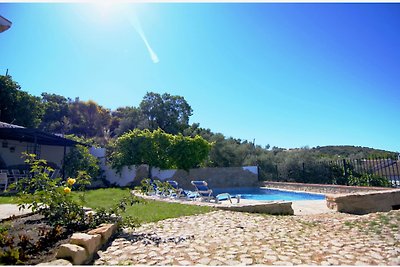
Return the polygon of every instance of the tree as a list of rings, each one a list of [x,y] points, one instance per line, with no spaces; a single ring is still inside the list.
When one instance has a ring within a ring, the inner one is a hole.
[[[186,137],[181,134],[172,137],[172,142],[170,150],[170,155],[173,166],[178,169],[189,170],[190,168],[199,167],[199,164],[203,162],[209,154],[212,145],[200,136],[198,135],[192,138],[190,137]]]
[[[4,76],[0,75],[0,121],[19,125],[33,128],[37,127],[40,122],[40,119],[43,113],[43,109],[39,98],[31,95],[21,89],[17,82],[13,81],[11,75]]]
[[[42,101],[44,108],[44,114],[41,122],[39,128],[45,131],[59,133],[64,133],[68,131],[68,114],[69,110],[68,103],[68,99],[60,95],[46,93],[42,93]]]
[[[157,93],[149,92],[144,96],[139,108],[148,121],[148,126],[150,130],[154,130],[160,128],[168,133],[174,134],[181,133],[185,129],[189,127],[189,118],[192,114],[192,109],[183,97],[179,96],[174,96],[164,92],[163,96]]]
[[[69,103],[69,118],[71,125],[71,129],[69,133],[85,137],[85,138],[98,137],[102,137],[106,136],[110,122],[111,118],[110,111],[97,104],[96,102],[90,100],[85,102],[86,101],[80,101],[78,97],[74,102]]]
[[[136,129],[143,129],[148,128],[148,122],[145,116],[139,108],[133,107],[119,107],[116,111],[112,112],[112,119],[111,123],[112,127],[110,130],[113,136],[119,136],[126,132],[130,130]]]
[[[152,131],[135,129],[126,133],[119,137],[113,145],[110,159],[113,168],[120,172],[124,166],[147,164],[149,165],[149,177],[151,174],[151,167],[158,167],[162,169],[173,168],[181,168],[187,170],[190,168],[198,166],[208,155],[211,144],[199,136],[193,137],[186,137],[182,135],[174,135],[166,133],[160,129]]]

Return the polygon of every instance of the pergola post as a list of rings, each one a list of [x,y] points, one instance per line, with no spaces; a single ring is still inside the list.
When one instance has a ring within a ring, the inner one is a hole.
[[[35,154],[35,158],[37,159],[39,158],[37,154],[37,135],[34,131],[34,146],[33,153]]]
[[[62,170],[62,175],[64,181],[65,179],[65,165],[66,149],[66,144],[64,144],[63,155]]]

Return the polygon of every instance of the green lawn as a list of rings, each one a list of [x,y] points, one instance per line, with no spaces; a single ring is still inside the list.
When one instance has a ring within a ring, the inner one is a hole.
[[[144,203],[136,204],[127,208],[125,215],[130,215],[138,218],[140,222],[153,222],[169,218],[198,214],[209,212],[213,210],[212,208],[208,207],[192,205],[188,205],[158,201],[144,201]],[[93,208],[103,207],[108,208],[113,207],[122,198],[130,195],[129,189],[111,188],[106,189],[86,190],[86,201],[85,206]],[[73,192],[75,196],[82,193]]]
[[[132,206],[128,206],[125,215],[130,215],[138,218],[141,223],[149,222],[153,222],[169,218],[205,213],[213,210],[212,208],[208,207],[192,205],[188,205],[158,201],[151,201],[147,200],[142,203]],[[84,206],[92,208],[100,208],[98,207],[110,208],[117,204],[121,199],[130,195],[130,189],[112,188],[105,189],[87,190],[85,195],[86,202]],[[16,198],[11,196],[0,196],[0,204],[16,204],[17,202]],[[79,199],[79,195],[84,193],[80,192],[72,192],[74,198]]]
[[[0,204],[17,204],[17,199],[15,197],[11,196],[0,196]]]

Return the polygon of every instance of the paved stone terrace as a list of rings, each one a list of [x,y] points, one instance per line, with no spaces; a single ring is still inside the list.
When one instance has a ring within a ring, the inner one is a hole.
[[[256,264],[275,265],[400,265],[400,211],[376,213],[361,216],[338,213],[334,213],[300,216],[277,216],[226,211],[217,211],[206,214],[170,219],[144,225],[136,229],[127,229],[116,237],[107,249],[98,252],[99,258],[94,261],[95,265],[211,265],[252,265]]]

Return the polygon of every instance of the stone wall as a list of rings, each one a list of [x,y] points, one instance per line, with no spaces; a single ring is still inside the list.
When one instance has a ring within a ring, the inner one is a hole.
[[[332,209],[341,212],[356,214],[365,214],[373,212],[385,212],[389,211],[393,209],[400,209],[400,189],[395,189],[393,190],[388,190],[372,192],[364,192],[352,194],[342,195],[327,195],[327,206]]]
[[[178,182],[180,187],[187,189],[193,190],[194,188],[190,181],[197,180],[203,180],[207,182],[210,188],[238,187],[247,187],[258,186],[258,174],[256,166],[250,166],[248,167],[237,167],[215,168],[206,168],[190,169],[189,172],[182,170],[178,170],[173,173],[171,177],[160,177],[153,174],[153,178],[162,180],[166,180],[170,179]]]
[[[161,170],[153,167],[151,171],[153,179],[158,179],[163,181],[170,180],[176,180],[179,184],[179,186],[185,189],[194,190],[193,186],[190,182],[194,180],[205,180],[208,184],[210,188],[233,187],[245,187],[258,186],[258,166],[247,166],[243,167],[211,168],[202,168],[190,169],[189,172],[182,170]],[[132,184],[139,184],[142,179],[148,177],[148,167],[147,165],[124,167],[120,173],[118,173],[107,164],[105,159],[106,151],[104,148],[98,148],[92,147],[89,152],[100,160],[100,165],[106,178],[111,184],[119,186],[128,186]]]
[[[261,186],[264,186],[269,188],[288,189],[286,190],[302,191],[313,192],[327,194],[343,194],[363,192],[371,192],[376,191],[391,190],[391,188],[373,187],[351,186],[338,185],[316,184],[293,183],[285,182],[275,182],[265,181],[261,182]]]

